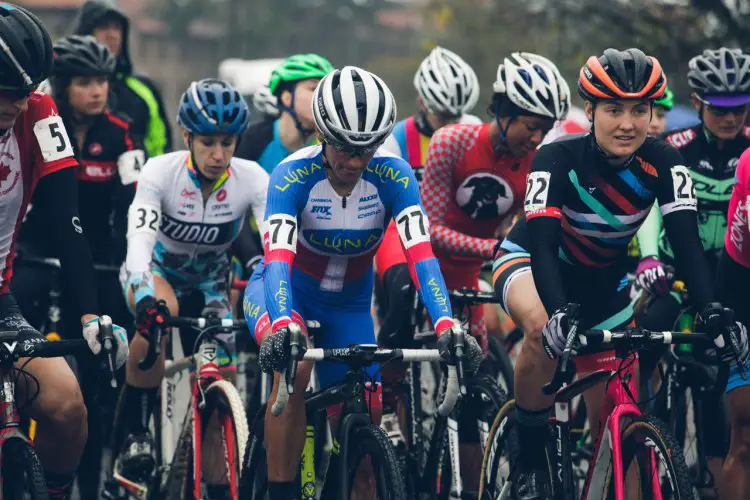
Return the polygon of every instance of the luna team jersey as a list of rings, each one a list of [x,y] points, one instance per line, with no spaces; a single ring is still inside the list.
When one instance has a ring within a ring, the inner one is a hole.
[[[292,318],[293,294],[297,300],[311,301],[330,310],[368,310],[373,290],[373,257],[383,237],[384,231],[391,219],[395,220],[401,241],[405,249],[412,277],[438,332],[452,324],[452,314],[444,281],[430,243],[429,221],[421,204],[416,179],[409,164],[382,148],[377,151],[349,195],[343,197],[336,192],[328,179],[322,156],[322,147],[318,145],[305,148],[290,156],[275,169],[271,177],[265,221],[265,264],[263,279],[265,302],[270,321],[274,330],[288,325]]]
[[[255,162],[233,158],[227,170],[214,184],[208,198],[204,201],[198,176],[188,151],[179,151],[149,159],[141,172],[134,200],[128,211],[128,248],[123,280],[134,292],[136,302],[146,296],[154,296],[152,271],[178,277],[182,283],[191,285],[224,280],[229,270],[228,249],[238,234],[249,209],[255,214],[265,214],[268,174]],[[226,295],[227,290],[216,290]]]
[[[37,182],[43,177],[62,169],[78,165],[63,122],[51,97],[38,91],[30,95],[28,102],[28,109],[18,117],[13,127],[0,136],[0,219],[3,223],[2,234],[0,238],[0,294],[7,294],[12,272],[15,243],[28,205]],[[73,222],[80,228],[80,221]]]

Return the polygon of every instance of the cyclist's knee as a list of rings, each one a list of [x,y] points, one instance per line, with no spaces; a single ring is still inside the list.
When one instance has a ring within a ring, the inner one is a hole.
[[[55,429],[55,434],[68,441],[84,442],[86,438],[87,430],[87,411],[81,391],[76,378],[63,358],[46,360],[46,367],[37,362],[35,369],[32,373],[39,383],[40,391],[38,396],[32,405],[32,415],[41,425],[50,427]]]
[[[515,277],[509,285],[505,304],[509,313],[516,323],[524,331],[524,345],[538,343],[541,350],[541,332],[549,318],[536,290],[532,274],[525,273]]]
[[[154,289],[156,300],[164,300],[171,315],[174,316],[179,316],[179,304],[174,290],[167,280],[157,275],[154,278]]]

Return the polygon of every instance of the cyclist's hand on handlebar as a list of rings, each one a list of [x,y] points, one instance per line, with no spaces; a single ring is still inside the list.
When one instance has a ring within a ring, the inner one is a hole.
[[[638,264],[636,271],[636,281],[638,286],[650,294],[654,294],[659,296],[668,294],[670,290],[670,283],[673,278],[671,271],[656,257],[650,256],[642,259]]]
[[[136,330],[143,336],[148,338],[155,326],[163,324],[170,316],[169,310],[163,300],[157,300],[151,296],[146,296],[139,300],[136,306]]]
[[[482,351],[476,339],[462,329],[460,325],[454,324],[453,326],[438,333],[438,338],[437,347],[443,362],[449,365],[456,365],[455,348],[455,339],[454,335],[461,335],[463,338],[464,349],[463,362],[464,372],[469,375],[473,375],[478,369],[482,360]]]
[[[567,306],[555,311],[542,329],[542,341],[544,349],[550,359],[554,359],[561,355],[565,347],[566,342],[570,329],[572,318]]]
[[[102,350],[101,334],[100,329],[100,317],[97,316],[83,323],[83,337],[87,342],[91,350],[95,355],[99,355]],[[127,361],[129,348],[127,333],[124,328],[117,325],[112,325],[112,332],[116,342],[115,369],[119,369]]]
[[[265,338],[261,344],[259,358],[259,365],[262,371],[266,373],[280,372],[288,368],[290,353],[290,337],[291,333],[289,327],[285,326],[280,328]],[[305,345],[299,346],[304,349]]]
[[[698,324],[708,333],[715,335],[720,357],[723,361],[729,363],[739,361],[743,366],[748,360],[750,353],[747,331],[743,324],[734,320],[734,312],[730,309],[722,307],[720,303],[709,303],[700,313],[698,317]]]

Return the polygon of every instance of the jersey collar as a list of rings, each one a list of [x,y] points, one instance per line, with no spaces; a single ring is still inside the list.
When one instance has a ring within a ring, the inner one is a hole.
[[[189,152],[186,160],[186,164],[188,171],[189,175],[195,186],[199,189],[201,189],[200,176],[196,169],[192,163],[192,156]],[[222,187],[226,182],[231,175],[229,167],[214,183],[212,187],[212,193],[216,191]],[[231,161],[230,166],[231,168]]]

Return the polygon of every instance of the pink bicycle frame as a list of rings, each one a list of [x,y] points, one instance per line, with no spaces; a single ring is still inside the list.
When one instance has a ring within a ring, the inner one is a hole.
[[[604,490],[606,477],[611,460],[614,472],[615,500],[625,500],[625,471],[623,471],[621,435],[624,422],[642,415],[639,409],[631,400],[621,379],[627,376],[627,387],[631,395],[637,395],[637,390],[635,373],[638,366],[637,361],[632,362],[625,360],[626,366],[615,375],[613,370],[600,370],[589,375],[589,377],[602,372],[609,372],[614,375],[608,379],[605,398],[600,413],[600,422],[606,422],[602,426],[597,437],[594,452],[594,463],[590,465],[587,477],[581,497],[585,500],[603,499],[606,494]],[[658,483],[653,483],[653,500],[662,500],[662,493]],[[656,475],[654,450],[651,450],[651,473]],[[615,361],[618,365],[624,361],[618,357]]]

